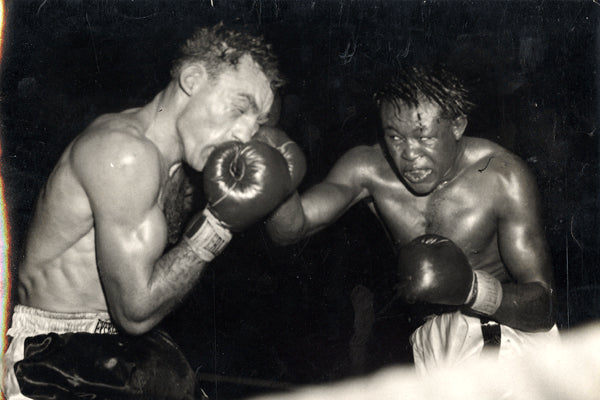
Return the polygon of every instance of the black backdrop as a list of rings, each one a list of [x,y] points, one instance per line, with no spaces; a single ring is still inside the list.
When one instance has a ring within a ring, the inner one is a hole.
[[[555,266],[558,324],[564,331],[600,317],[600,273],[598,267],[598,154],[597,125],[600,107],[597,96],[600,36],[598,3],[591,1],[538,2],[422,1],[283,1],[269,0],[239,1],[25,0],[6,2],[8,19],[3,42],[1,94],[2,170],[7,193],[12,240],[11,267],[16,270],[35,196],[64,147],[97,115],[147,103],[169,80],[168,72],[175,45],[195,26],[219,22],[254,25],[273,43],[289,82],[282,92],[281,126],[304,148],[310,165],[301,189],[321,180],[338,156],[356,144],[374,142],[377,137],[377,121],[371,102],[372,83],[393,62],[441,60],[455,66],[472,85],[479,107],[470,120],[467,134],[493,139],[524,158],[537,176],[543,200],[545,224]],[[302,383],[330,381],[348,376],[348,347],[353,313],[349,293],[359,283],[374,291],[378,316],[366,371],[391,363],[410,362],[407,340],[413,322],[405,306],[390,303],[394,253],[378,223],[362,204],[355,207],[332,227],[291,247],[274,247],[259,225],[236,237],[225,253],[209,267],[190,297],[163,323],[200,373],[227,376],[217,385],[206,375],[206,390],[218,398],[231,398],[269,387],[271,382]]]

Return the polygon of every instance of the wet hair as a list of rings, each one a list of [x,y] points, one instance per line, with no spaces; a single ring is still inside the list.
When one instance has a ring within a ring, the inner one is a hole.
[[[419,106],[420,101],[424,98],[437,104],[441,109],[441,117],[452,119],[467,116],[475,105],[469,98],[468,90],[458,77],[449,71],[443,66],[438,64],[433,66],[400,66],[392,72],[391,76],[373,96],[380,107],[383,102],[389,102],[399,109],[406,104],[413,107]]]
[[[279,72],[278,61],[272,50],[271,45],[266,43],[263,37],[259,35],[253,35],[246,31],[227,28],[222,22],[211,27],[205,27],[196,29],[180,48],[178,57],[174,60],[171,70],[171,76],[174,78],[178,76],[182,68],[187,64],[197,62],[202,62],[212,80],[228,68],[235,67],[243,56],[247,54],[261,67],[265,75],[270,82],[273,90],[284,85],[284,79]]]

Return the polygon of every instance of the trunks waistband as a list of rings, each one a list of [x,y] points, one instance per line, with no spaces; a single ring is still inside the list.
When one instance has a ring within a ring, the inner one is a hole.
[[[16,305],[13,312],[12,323],[7,335],[12,337],[21,336],[31,336],[53,332],[59,333],[78,332],[82,332],[102,334],[114,334],[118,333],[116,326],[111,321],[110,315],[106,312],[66,313],[47,311],[22,305]]]

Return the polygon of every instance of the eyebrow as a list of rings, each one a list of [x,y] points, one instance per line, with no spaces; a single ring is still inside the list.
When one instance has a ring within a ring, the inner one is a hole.
[[[239,96],[246,99],[248,101],[249,105],[254,113],[258,114],[259,110],[258,106],[254,98],[254,97],[247,93],[240,93]],[[267,113],[262,113],[258,115],[258,120],[262,123],[266,122],[269,118],[269,112],[265,112]]]
[[[250,107],[254,113],[258,113],[259,109],[254,97],[249,94],[245,93],[241,93],[237,96],[244,98],[248,101]]]

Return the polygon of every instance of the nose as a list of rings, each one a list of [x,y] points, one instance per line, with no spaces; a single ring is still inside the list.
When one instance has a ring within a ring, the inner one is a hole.
[[[412,161],[420,157],[421,154],[420,149],[419,143],[416,139],[408,138],[405,146],[402,152],[402,157],[407,160]]]
[[[259,126],[256,118],[248,117],[249,118],[240,119],[235,125],[232,130],[233,139],[239,141],[243,143],[248,142],[258,130]]]

